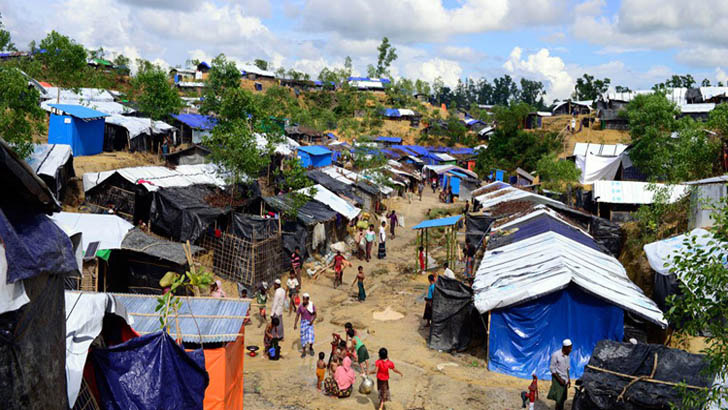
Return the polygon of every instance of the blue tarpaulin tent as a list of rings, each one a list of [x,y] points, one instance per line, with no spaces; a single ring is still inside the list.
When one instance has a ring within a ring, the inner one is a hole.
[[[108,114],[79,105],[65,104],[48,104],[56,111],[50,115],[48,139],[48,144],[66,144],[71,146],[74,156],[94,155],[102,152],[103,148],[105,121],[104,119]]]
[[[300,159],[301,164],[304,168],[313,167],[320,167],[327,166],[332,164],[332,151],[323,146],[302,146],[298,148],[298,156]]]
[[[212,130],[217,124],[217,120],[213,117],[197,114],[173,114],[172,117],[194,129],[205,130]]]
[[[391,144],[401,144],[402,142],[402,138],[398,137],[377,136],[374,140],[375,142]]]
[[[107,349],[94,349],[91,353],[94,366],[96,381],[101,397],[100,404],[103,409],[202,409],[205,390],[209,381],[205,366],[203,350],[187,352],[180,346],[165,332],[159,331],[154,333],[135,338]]]

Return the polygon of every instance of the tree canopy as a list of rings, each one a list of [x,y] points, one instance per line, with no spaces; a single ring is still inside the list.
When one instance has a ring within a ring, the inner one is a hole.
[[[0,127],[3,131],[2,136],[18,154],[22,158],[26,158],[33,150],[32,138],[33,134],[40,133],[44,130],[44,123],[40,120],[44,119],[44,113],[38,105],[39,93],[34,87],[28,87],[28,80],[17,68],[0,66]]]
[[[595,100],[600,95],[606,92],[609,88],[611,81],[609,78],[599,79],[595,79],[595,77],[586,73],[584,73],[582,77],[577,79],[575,84],[574,91],[572,94],[573,99],[582,101],[585,100]]]
[[[200,106],[200,112],[205,114],[212,113],[218,113],[221,102],[221,98],[227,89],[234,89],[240,87],[240,80],[241,74],[234,62],[228,60],[223,53],[213,59],[205,84],[203,95],[203,100]]]
[[[176,89],[168,82],[166,73],[159,67],[154,66],[139,70],[132,81],[132,85],[135,91],[135,98],[139,106],[139,111],[144,114],[155,120],[165,120],[170,114],[179,112],[183,103]]]
[[[39,61],[45,66],[46,78],[55,84],[59,87],[70,88],[78,88],[84,83],[87,64],[86,61],[87,56],[85,48],[68,37],[61,34],[55,31],[51,31],[40,43],[38,47],[43,51],[38,54]]]

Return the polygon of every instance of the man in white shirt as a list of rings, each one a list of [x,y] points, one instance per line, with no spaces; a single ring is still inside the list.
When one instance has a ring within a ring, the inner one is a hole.
[[[284,305],[286,294],[285,290],[281,286],[281,282],[279,278],[274,281],[274,293],[271,310],[271,317],[277,317],[279,321],[279,324],[277,328],[280,339],[283,340],[284,336],[283,315]]]
[[[570,386],[570,378],[569,374],[570,366],[570,362],[569,355],[572,350],[572,343],[570,339],[565,339],[562,343],[562,348],[551,355],[550,367],[550,371],[552,375],[552,381],[550,390],[547,397],[552,400],[556,401],[555,410],[563,410],[566,399],[568,395],[568,389]]]
[[[444,264],[444,269],[443,276],[448,278],[451,279],[456,279],[454,272],[449,268],[449,264],[450,263],[446,262]]]

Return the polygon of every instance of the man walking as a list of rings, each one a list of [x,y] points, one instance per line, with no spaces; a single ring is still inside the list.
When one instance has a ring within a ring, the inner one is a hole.
[[[395,211],[393,209],[388,217],[390,225],[390,233],[393,240],[395,237],[395,228],[399,221]]]
[[[424,188],[424,184],[421,180],[420,182],[418,182],[417,188],[419,197],[419,201],[422,201],[422,196]]]
[[[304,293],[302,296],[303,300],[297,311],[294,323],[294,331],[297,327],[297,324],[300,316],[301,327],[300,332],[300,339],[302,352],[301,357],[305,357],[306,353],[306,347],[309,346],[309,353],[312,357],[314,353],[313,345],[315,341],[314,324],[317,314],[315,307],[311,301],[308,293]]]
[[[569,374],[570,366],[569,355],[572,350],[572,343],[570,339],[565,339],[562,343],[562,348],[552,354],[550,364],[550,371],[552,375],[552,383],[547,398],[556,401],[555,410],[564,410],[564,404],[567,398],[570,385],[570,378]]]
[[[271,318],[278,318],[277,334],[279,339],[284,340],[284,331],[283,318],[284,304],[286,296],[285,290],[281,287],[281,283],[280,279],[276,279],[273,286],[274,290],[274,294],[272,302],[271,313]]]

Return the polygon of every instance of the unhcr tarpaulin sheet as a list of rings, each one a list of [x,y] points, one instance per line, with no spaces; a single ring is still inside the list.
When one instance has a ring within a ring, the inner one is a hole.
[[[326,205],[338,213],[350,220],[358,216],[362,209],[357,208],[319,184],[312,187],[302,189],[298,191],[307,195],[312,196],[314,200]],[[315,193],[311,195],[314,189]]]
[[[165,332],[159,331],[154,333],[135,338],[116,346],[106,349],[96,349],[91,352],[93,360],[97,385],[101,396],[100,404],[102,408],[123,410],[134,409],[202,409],[204,393],[209,381],[204,362],[204,356],[202,350],[187,353]]]
[[[688,192],[688,185],[682,185],[650,184],[645,182],[627,181],[594,181],[593,196],[596,202],[605,203],[630,204],[650,204],[654,202],[655,191],[649,189],[650,185],[654,185],[661,189],[667,189],[669,193],[669,197],[668,202],[675,202]]]
[[[580,183],[588,185],[600,180],[613,180],[617,173],[622,161],[622,156],[601,156],[590,153],[584,155],[577,155],[575,159],[576,166],[581,170]]]
[[[118,249],[128,231],[134,228],[132,224],[121,218],[115,215],[99,214],[89,214],[65,212],[60,212],[51,215],[51,219],[58,225],[63,227],[69,232],[75,233],[80,232],[82,235],[82,248],[85,252],[91,242],[99,242],[98,250],[113,249]]]
[[[53,178],[57,178],[58,169],[64,165],[72,157],[72,150],[70,145],[62,144],[35,144],[33,152],[26,161],[31,168],[39,175],[45,175]]]
[[[193,185],[215,185],[221,187],[226,186],[225,173],[213,164],[198,164],[194,165],[180,165],[172,169],[161,166],[132,167],[100,172],[86,173],[83,176],[84,191],[88,191],[108,178],[116,172],[122,177],[133,184],[138,184],[144,187],[150,192],[163,188],[181,187]]]
[[[570,357],[572,379],[578,378],[589,360],[592,350],[600,339],[622,340],[624,331],[623,310],[589,294],[573,285],[566,289],[511,307],[494,310],[491,314],[488,369],[526,379],[535,374],[541,379],[551,380],[549,366],[551,353],[561,348],[563,339],[570,338],[574,347]]]

